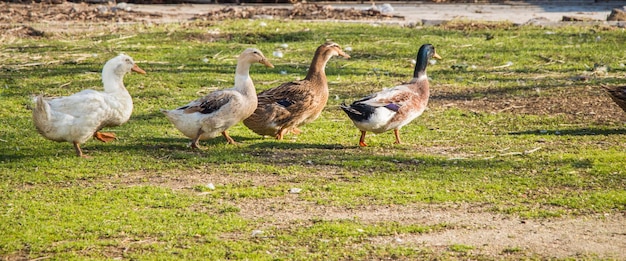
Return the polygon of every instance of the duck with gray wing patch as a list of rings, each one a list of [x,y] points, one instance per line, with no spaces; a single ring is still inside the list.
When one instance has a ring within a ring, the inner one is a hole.
[[[421,115],[427,107],[429,96],[429,84],[426,69],[430,58],[442,59],[435,51],[435,48],[429,44],[423,44],[418,52],[413,78],[408,83],[396,86],[373,94],[353,102],[349,106],[344,103],[340,106],[343,110],[361,132],[361,136],[359,142],[359,146],[368,146],[365,142],[366,132],[382,133],[390,130],[394,131],[396,145],[401,143],[399,131],[402,127],[409,123]]]
[[[173,110],[161,110],[172,124],[186,136],[192,139],[191,144],[191,148],[199,148],[198,141],[213,138],[221,134],[225,137],[229,144],[237,144],[229,135],[227,131],[230,127],[238,123],[252,114],[257,106],[257,99],[255,87],[249,73],[250,68],[253,63],[260,63],[270,68],[274,67],[263,54],[260,50],[253,48],[248,48],[239,55],[235,74],[234,87],[227,89],[215,91],[186,105]]]

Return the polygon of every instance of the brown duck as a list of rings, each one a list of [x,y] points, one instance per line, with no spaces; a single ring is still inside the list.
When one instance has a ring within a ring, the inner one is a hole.
[[[607,91],[613,101],[626,112],[626,86],[616,86],[612,87],[603,85],[602,87]]]
[[[317,48],[305,79],[299,81],[287,82],[277,87],[266,90],[258,94],[258,106],[252,115],[244,120],[244,125],[259,135],[271,135],[280,141],[289,130],[297,134],[301,132],[297,127],[315,120],[321,113],[327,102],[329,94],[328,86],[325,71],[325,67],[330,58],[337,55],[347,58],[351,57],[343,52],[341,48],[338,44],[331,42],[326,42]]]

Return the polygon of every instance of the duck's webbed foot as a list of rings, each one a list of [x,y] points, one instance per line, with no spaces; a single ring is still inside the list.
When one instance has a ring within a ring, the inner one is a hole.
[[[98,140],[106,143],[112,141],[116,139],[116,135],[114,133],[98,132],[99,131],[95,132],[93,136]]]
[[[365,142],[366,131],[361,131],[361,136],[359,142],[359,146],[364,147],[368,146]]]

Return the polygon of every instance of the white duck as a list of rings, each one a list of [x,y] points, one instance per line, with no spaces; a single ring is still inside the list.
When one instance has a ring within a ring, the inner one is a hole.
[[[228,134],[227,130],[232,126],[247,118],[253,113],[257,106],[257,99],[256,90],[249,74],[250,67],[254,63],[261,63],[270,68],[274,67],[263,54],[260,50],[253,48],[248,48],[242,52],[238,58],[234,82],[234,87],[213,92],[186,105],[173,110],[161,110],[172,124],[186,136],[192,139],[191,144],[191,148],[199,148],[198,141],[216,137],[221,133],[230,144],[237,144]]]
[[[46,138],[58,142],[67,141],[73,143],[77,156],[86,157],[79,146],[84,143],[92,136],[101,141],[106,142],[114,140],[116,136],[112,133],[104,133],[98,131],[105,127],[118,126],[126,122],[130,118],[133,108],[132,99],[124,85],[123,78],[126,73],[133,71],[143,74],[147,73],[137,66],[131,57],[127,55],[121,54],[105,63],[102,72],[103,92],[89,89],[67,96],[55,98],[45,98],[40,95],[35,98],[36,105],[33,111],[33,120],[38,132]]]

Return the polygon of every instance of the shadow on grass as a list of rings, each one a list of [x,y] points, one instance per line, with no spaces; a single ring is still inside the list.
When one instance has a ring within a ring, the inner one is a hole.
[[[20,161],[26,159],[35,157],[35,153],[27,153],[29,154],[21,153],[0,153],[0,158],[2,162],[15,162]],[[47,153],[37,153],[37,156],[44,156],[42,157],[49,156],[53,156],[53,153],[49,152],[45,152]],[[68,149],[72,149],[72,153],[74,151],[71,147]]]
[[[141,113],[136,113],[131,116],[133,120],[140,121],[148,121],[154,119],[166,119],[166,116],[159,110],[161,109],[172,110],[177,108],[160,108],[149,112]],[[169,121],[168,124],[170,124]]]
[[[148,146],[165,147],[163,148],[172,147],[179,147],[174,144],[181,144],[185,145],[187,149],[191,149],[188,145],[190,142],[192,140],[180,134],[180,137],[154,137],[145,140],[152,144]],[[199,141],[199,145],[203,147],[210,147],[222,145],[229,145],[226,140],[222,135],[220,135],[214,138]],[[231,135],[231,138],[237,142],[242,143],[241,145],[246,146],[245,141],[255,140],[255,138],[244,136]],[[238,147],[239,145],[231,145],[234,147]]]
[[[237,146],[226,144],[224,138],[220,137],[201,144],[204,150],[190,149],[187,138],[155,138],[129,143],[113,143],[104,145],[98,142],[90,141],[84,147],[84,152],[93,158],[83,160],[75,156],[71,143],[63,144],[62,148],[43,150],[23,150],[11,155],[2,151],[0,155],[7,164],[9,172],[13,169],[21,179],[11,175],[0,177],[0,180],[9,179],[30,180],[30,171],[23,169],[25,165],[52,167],[56,170],[48,174],[51,181],[76,179],[78,177],[64,174],[63,169],[73,168],[77,163],[82,169],[81,175],[87,176],[132,171],[137,169],[166,171],[206,166],[233,171],[260,173],[275,171],[276,168],[290,168],[303,169],[303,174],[321,178],[349,176],[384,176],[410,179],[415,178],[437,181],[471,181],[488,179],[503,180],[518,176],[523,180],[529,175],[535,178],[553,182],[564,174],[558,169],[586,169],[593,168],[594,163],[588,159],[528,159],[524,156],[499,157],[487,159],[480,158],[452,159],[436,155],[406,153],[398,149],[347,147],[340,144],[325,144],[293,143],[277,141],[262,141],[253,144]],[[597,180],[611,184],[611,175]],[[240,141],[258,139],[238,136],[233,138]],[[528,168],[538,168],[536,174],[527,172]]]
[[[340,144],[322,144],[300,143],[292,143],[292,142],[273,140],[275,141],[265,141],[248,146],[248,148],[255,149],[275,149],[282,150],[305,149],[311,149],[330,150],[334,150],[345,149],[346,147]]]
[[[619,129],[612,129],[590,128],[581,128],[577,129],[570,129],[548,130],[532,130],[517,132],[510,132],[509,135],[533,135],[546,136],[550,135],[573,136],[580,136],[609,135],[617,135],[626,134],[626,129],[621,128]]]

